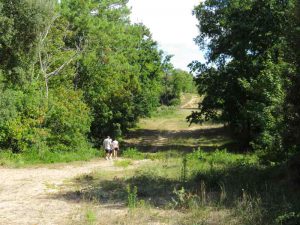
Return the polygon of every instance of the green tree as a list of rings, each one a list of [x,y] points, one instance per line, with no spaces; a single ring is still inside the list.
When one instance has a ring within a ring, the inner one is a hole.
[[[140,24],[131,24],[129,20],[129,11],[126,5],[127,1],[120,0],[116,1],[87,1],[67,0],[62,2],[61,8],[63,17],[72,24],[71,27],[72,35],[68,37],[66,44],[72,46],[81,39],[83,46],[83,51],[77,63],[76,74],[74,82],[76,88],[83,90],[86,101],[92,110],[93,120],[91,130],[91,136],[95,139],[101,139],[104,135],[112,132],[117,123],[122,131],[134,125],[139,117],[148,115],[157,105],[160,93],[160,79],[162,71],[161,64],[161,54],[157,49],[157,44],[152,39],[149,30],[144,26]]]
[[[2,70],[3,76],[3,81],[7,87],[23,87],[35,81],[35,72],[34,68],[37,60],[37,52],[39,39],[40,35],[45,28],[49,19],[52,15],[53,10],[55,6],[55,1],[49,0],[42,2],[38,0],[18,0],[14,1],[4,0],[0,0],[0,49],[1,54],[0,61],[0,70]]]
[[[1,32],[0,45],[1,50],[0,67],[1,80],[0,91],[0,116],[0,146],[4,149],[9,149],[15,152],[25,152],[29,151],[38,152],[42,150],[58,150],[63,151],[80,149],[88,146],[86,138],[90,128],[90,110],[82,100],[82,92],[72,90],[67,79],[56,80],[51,87],[54,91],[47,100],[44,94],[44,87],[45,75],[53,74],[54,77],[62,70],[62,66],[68,57],[70,50],[65,50],[64,40],[67,31],[64,20],[58,16],[58,10],[56,1],[25,0],[27,1],[0,1],[0,28]],[[66,73],[72,74],[72,69]],[[48,86],[45,91],[48,93]]]
[[[285,127],[285,132],[283,133],[284,139],[284,144],[287,149],[291,149],[294,151],[300,151],[300,99],[299,95],[300,85],[300,5],[299,1],[295,1],[295,7],[292,13],[290,24],[291,29],[286,33],[288,45],[287,52],[288,60],[290,64],[290,71],[288,75],[291,83],[291,87],[288,91],[287,97],[287,101],[285,107],[286,112],[285,117],[286,126]]]
[[[135,124],[139,117],[148,116],[159,105],[159,101],[162,91],[162,79],[166,66],[163,62],[163,52],[159,50],[156,42],[152,39],[150,31],[143,24],[131,24],[129,19],[130,11],[126,5],[128,0],[109,0],[105,1],[91,0],[86,1],[78,0],[63,0],[58,2],[54,0],[20,0],[16,1],[0,0],[0,94],[0,116],[0,147],[18,152],[25,152],[29,151],[38,152],[42,149],[52,151],[71,151],[88,147],[87,133],[92,140],[100,141],[104,134],[111,134],[119,136]]]
[[[196,80],[199,92],[204,98],[199,112],[194,112],[189,118],[190,122],[197,122],[209,119],[214,119],[224,122],[229,125],[234,135],[242,142],[244,147],[251,146],[266,152],[282,152],[282,128],[284,124],[284,108],[289,81],[287,76],[290,66],[286,59],[287,40],[286,35],[291,28],[291,15],[294,9],[296,0],[283,1],[261,0],[250,1],[232,0],[228,1],[214,0],[207,0],[196,7],[194,12],[199,22],[200,35],[196,38],[196,42],[207,51],[207,64],[203,65],[198,62],[193,62],[190,67],[199,74]]]

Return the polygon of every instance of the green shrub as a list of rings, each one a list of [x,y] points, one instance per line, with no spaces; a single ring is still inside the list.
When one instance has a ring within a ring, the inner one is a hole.
[[[28,150],[32,148],[39,148],[41,144],[43,137],[47,135],[47,129],[43,124],[45,116],[46,111],[45,104],[45,99],[42,99],[40,93],[34,90],[28,90],[25,92],[13,90],[8,89],[0,93],[1,94],[0,103],[0,146],[3,148],[12,150],[14,152],[23,152]]]
[[[127,194],[128,194],[127,198],[128,202],[127,202],[129,209],[133,209],[136,208],[137,204],[137,186],[133,186],[135,187],[131,190],[131,188],[129,184],[127,187]]]
[[[122,152],[122,156],[126,158],[135,159],[143,159],[144,157],[142,153],[140,152],[135,148],[128,148],[126,149]]]
[[[59,152],[63,152],[70,151],[75,152],[84,151],[90,148],[86,136],[89,131],[91,120],[89,109],[81,99],[81,93],[61,88],[50,93],[49,100],[38,91],[33,89],[29,89],[25,91],[18,91],[9,89],[1,92],[0,105],[0,147],[15,153],[20,153],[25,154],[23,158],[33,161],[56,162]],[[49,154],[51,152],[56,154]]]
[[[171,100],[169,104],[172,106],[175,106],[180,105],[181,101],[180,98],[175,98]]]
[[[48,150],[44,150],[36,151],[32,149],[21,154],[17,153],[13,153],[10,151],[0,151],[0,165],[13,167],[17,167],[26,165],[44,163],[50,164],[53,163],[61,162],[82,161],[86,161],[92,158],[101,156],[101,152],[99,150],[92,148],[87,149],[82,149],[78,151],[64,152],[55,152]]]
[[[194,209],[199,207],[200,205],[200,198],[198,195],[188,192],[183,188],[185,187],[180,187],[182,188],[178,190],[174,189],[173,194],[174,192],[175,196],[176,197],[172,198],[172,207],[178,209]]]
[[[86,136],[90,129],[91,121],[90,111],[87,105],[82,101],[81,97],[81,93],[61,88],[52,93],[49,102],[49,109],[46,116],[45,121],[45,125],[48,129],[50,134],[47,139],[47,143],[52,151],[74,151],[79,150],[84,148],[88,148],[87,137]]]
[[[296,213],[297,212],[288,212],[290,213],[285,213],[277,217],[276,222],[277,224],[284,225],[296,225],[300,223],[300,212]]]
[[[162,106],[158,108],[157,109],[157,110],[153,112],[151,116],[154,117],[164,117],[173,116],[175,112],[176,108],[176,106]]]

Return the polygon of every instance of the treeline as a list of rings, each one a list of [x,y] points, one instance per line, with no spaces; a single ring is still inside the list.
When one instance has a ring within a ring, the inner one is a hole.
[[[188,119],[192,122],[200,122],[211,119],[224,122],[230,129],[232,133],[241,144],[243,149],[253,149],[258,151],[263,159],[274,162],[284,160],[300,150],[300,20],[300,4],[298,0],[206,0],[194,9],[194,13],[199,21],[200,34],[195,41],[207,52],[207,63],[192,62],[191,67],[198,75],[196,79],[199,93],[205,96],[198,112],[194,112]]]
[[[173,69],[169,56],[165,56],[151,36],[149,29],[141,24],[132,24],[129,19],[130,11],[126,5],[127,0],[64,0],[60,1],[52,0],[0,0],[0,149],[18,152],[49,150],[54,151],[74,151],[89,147],[90,142],[96,144],[107,134],[118,136],[135,124],[138,118],[148,116],[162,103],[171,104],[179,98],[181,91],[191,88],[185,83],[187,79],[192,82],[192,76],[185,72]]]

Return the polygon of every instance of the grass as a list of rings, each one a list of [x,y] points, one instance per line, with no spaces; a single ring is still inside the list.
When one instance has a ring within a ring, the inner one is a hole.
[[[300,225],[300,191],[295,180],[299,183],[298,175],[286,165],[276,166],[264,166],[260,164],[258,158],[255,154],[239,153],[233,151],[230,138],[221,124],[210,124],[187,126],[185,118],[191,110],[174,108],[162,108],[150,119],[141,120],[138,127],[132,130],[125,141],[121,146],[121,154],[122,160],[114,161],[112,171],[104,171],[100,169],[92,173],[81,175],[65,183],[69,188],[63,189],[52,197],[78,204],[85,207],[75,224],[168,224],[193,225],[197,224],[212,225]],[[18,165],[27,164],[26,157],[31,157],[31,162],[38,163],[44,161],[51,163],[56,160],[56,153],[46,153],[42,155],[17,155],[1,152],[0,157],[0,163],[7,165],[12,162]],[[100,154],[96,149],[71,155],[75,153],[65,153],[59,160],[68,161],[74,159],[86,159]],[[129,198],[133,207],[129,210]],[[190,105],[187,97],[185,104]],[[54,188],[49,183],[48,188]]]
[[[7,151],[0,151],[0,166],[15,167],[20,167],[32,165],[43,164],[62,163],[66,163],[74,161],[86,161],[96,157],[103,157],[103,152],[96,149],[90,148],[72,152],[55,152],[47,151],[39,152],[31,151],[18,154]]]
[[[86,221],[87,224],[91,225],[95,224],[96,220],[96,216],[93,210],[89,209],[86,211],[85,217]]]
[[[137,128],[132,129],[122,146],[122,157],[125,158],[124,162],[116,162],[115,166],[123,171],[113,171],[105,173],[98,171],[90,175],[89,179],[82,177],[73,181],[74,187],[79,188],[67,193],[61,193],[60,197],[71,201],[75,200],[94,207],[94,211],[96,215],[96,223],[103,224],[179,224],[192,225],[196,224],[223,225],[300,225],[300,195],[299,188],[291,183],[289,177],[291,173],[285,167],[260,165],[258,157],[254,154],[240,153],[233,151],[232,141],[221,124],[209,124],[188,126],[185,119],[191,110],[174,108],[161,109],[149,119],[142,119]],[[112,220],[103,222],[103,208],[110,208],[118,207],[119,213]],[[135,208],[128,210],[128,186],[137,190]],[[144,160],[142,164],[135,164],[140,160]],[[188,98],[185,103],[189,105]],[[127,166],[132,162],[133,166]]]
[[[176,224],[240,224],[245,225],[278,224],[295,225],[299,224],[300,192],[287,182],[287,173],[284,168],[261,166],[255,154],[236,154],[225,151],[207,152],[198,150],[191,153],[186,154],[186,180],[182,179],[181,174],[183,163],[181,154],[170,154],[168,158],[160,153],[152,153],[159,155],[155,159],[137,167],[126,167],[121,171],[113,171],[104,173],[100,171],[74,179],[72,184],[79,189],[66,193],[62,193],[60,197],[71,201],[75,200],[88,204],[97,211],[97,206],[107,207],[114,205],[126,210],[128,199],[128,186],[137,188],[135,209],[119,215],[108,224],[147,224],[149,220],[153,223]],[[102,221],[100,215],[96,216],[96,221]]]
[[[114,165],[117,167],[127,168],[128,166],[133,165],[133,164],[132,160],[125,159],[125,160],[114,161]]]
[[[182,108],[186,105],[195,107],[189,102],[200,101],[200,98],[193,94],[183,96],[183,102],[181,106],[173,107],[162,107],[150,118],[141,119],[137,127],[132,129],[122,145],[123,149],[130,148],[136,148],[143,152],[153,153],[176,150],[183,153],[191,152],[195,149],[200,148],[207,151],[213,151],[217,149],[225,149],[232,141],[227,131],[222,124],[213,124],[209,122],[199,125],[195,124],[189,125],[186,120],[186,118],[191,112],[191,108]]]

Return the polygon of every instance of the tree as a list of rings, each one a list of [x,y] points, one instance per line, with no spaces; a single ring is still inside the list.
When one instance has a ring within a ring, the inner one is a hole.
[[[196,91],[195,88],[194,78],[193,75],[185,71],[179,69],[175,69],[171,67],[170,69],[165,70],[164,83],[163,83],[164,88],[161,96],[161,100],[162,104],[167,105],[176,105],[180,104],[180,100],[182,93],[192,93]]]
[[[75,87],[84,91],[85,100],[92,110],[93,118],[91,130],[91,137],[96,140],[111,132],[117,127],[124,131],[133,126],[139,117],[149,115],[149,112],[157,106],[160,93],[160,79],[162,71],[161,64],[161,54],[157,49],[157,44],[152,40],[150,32],[145,26],[138,24],[130,24],[129,17],[129,11],[126,5],[126,1],[121,0],[115,1],[90,1],[86,2],[74,0],[64,0],[61,5],[63,17],[71,24],[72,35],[66,40],[66,44],[71,46],[78,41],[80,36],[85,49],[77,62],[76,75],[74,81]]]
[[[94,143],[100,143],[102,137],[107,134],[121,135],[136,123],[140,117],[148,116],[159,105],[159,101],[162,91],[162,78],[164,73],[163,52],[159,50],[156,42],[152,39],[151,32],[143,24],[131,24],[129,19],[130,11],[126,5],[128,0],[108,0],[104,1],[94,0],[63,0],[58,2],[54,0],[20,0],[14,1],[0,0],[0,94],[0,105],[4,108],[0,108],[0,143],[0,147],[18,152],[26,152],[30,150],[37,153],[41,150],[54,151],[70,151],[88,147],[87,134]]]
[[[53,87],[53,93],[45,102],[45,96],[42,95],[42,91],[41,81],[45,78],[49,79],[50,76],[55,75],[62,70],[66,56],[64,46],[65,28],[62,26],[63,22],[57,23],[56,13],[57,15],[56,1],[42,1],[36,0],[14,1],[15,2],[2,0],[0,4],[0,28],[1,32],[0,43],[1,56],[0,61],[1,76],[0,85],[0,103],[1,107],[0,112],[0,146],[5,149],[9,149],[15,152],[26,152],[31,151],[37,153],[41,151],[50,150],[68,151],[88,147],[86,136],[90,128],[90,110],[82,100],[82,92],[79,91],[75,92],[62,82],[60,84]],[[54,70],[48,74],[47,68]],[[48,76],[41,78],[41,74]]]
[[[205,66],[196,61],[191,64],[192,70],[199,72],[196,81],[200,95],[204,95],[204,99],[200,106],[200,111],[193,113],[189,118],[190,122],[199,122],[209,119],[213,119],[224,122],[229,125],[234,135],[241,141],[243,146],[259,149],[265,152],[282,152],[282,128],[284,124],[284,108],[287,90],[289,89],[289,80],[288,75],[290,66],[286,50],[288,47],[286,34],[291,30],[291,13],[294,9],[296,0],[281,1],[263,0],[248,1],[234,0],[227,1],[219,0],[207,0],[196,7],[194,12],[199,22],[200,35],[196,38],[196,42],[207,51],[207,62]]]
[[[38,0],[19,0],[13,1],[5,0],[1,0],[0,5],[0,30],[1,34],[0,41],[0,49],[1,53],[0,64],[0,68],[2,71],[4,79],[3,81],[7,87],[23,87],[35,81],[35,70],[36,56],[38,48],[39,36],[45,28],[54,8],[55,1],[51,0],[47,0],[42,3]]]
[[[286,34],[288,43],[287,53],[287,57],[290,64],[290,69],[289,78],[291,83],[291,87],[288,91],[287,96],[285,120],[286,124],[285,128],[285,132],[283,133],[284,141],[284,146],[288,149],[292,149],[292,151],[300,151],[300,103],[299,93],[300,87],[300,5],[299,1],[295,1],[295,9],[291,12],[292,14],[290,22],[290,28]]]

